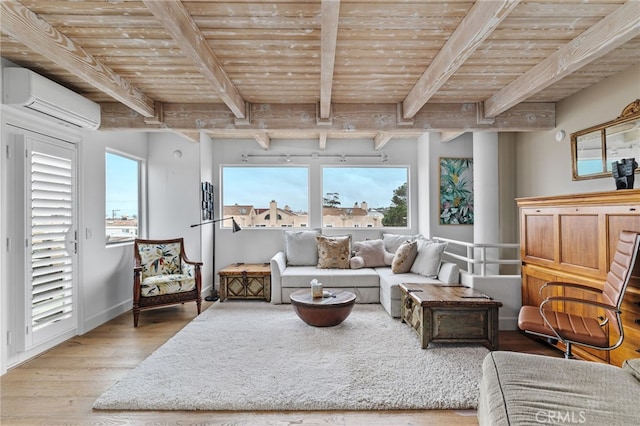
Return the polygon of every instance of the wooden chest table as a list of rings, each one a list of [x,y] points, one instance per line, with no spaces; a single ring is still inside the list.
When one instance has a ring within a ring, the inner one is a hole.
[[[271,284],[270,263],[250,264],[239,263],[227,266],[219,271],[220,281],[220,300],[221,302],[228,298],[231,299],[263,299],[270,302],[271,296]]]
[[[463,285],[415,284],[407,283],[399,286],[402,295],[401,306],[401,321],[406,323],[415,330],[420,338],[422,348],[426,349],[430,341],[451,342],[481,342],[492,350],[498,350],[498,310],[502,303]]]

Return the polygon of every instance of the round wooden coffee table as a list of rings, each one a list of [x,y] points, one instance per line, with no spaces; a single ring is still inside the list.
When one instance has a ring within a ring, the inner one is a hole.
[[[313,298],[311,294],[311,289],[295,291],[290,296],[291,303],[297,315],[305,322],[310,325],[318,327],[324,327],[335,326],[343,322],[349,315],[352,310],[356,297],[352,292],[340,290],[330,290],[330,297]]]

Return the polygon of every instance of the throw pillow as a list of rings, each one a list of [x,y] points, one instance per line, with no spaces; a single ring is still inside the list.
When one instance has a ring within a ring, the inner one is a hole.
[[[399,247],[395,253],[391,266],[392,272],[398,274],[405,273],[409,272],[415,259],[418,252],[417,245],[417,241],[404,241]]]
[[[350,261],[351,242],[351,236],[330,237],[321,235],[316,237],[317,242],[318,258],[317,268],[328,269],[332,268],[339,269],[350,269],[349,259]]]
[[[418,239],[418,252],[410,271],[427,277],[433,278],[437,277],[441,262],[441,257],[443,252],[447,246],[447,242],[437,242],[432,240],[422,239]]]
[[[360,269],[364,267],[365,266],[365,262],[363,258],[359,256],[355,256],[351,257],[349,262],[350,264],[350,268],[353,269]]]
[[[385,246],[386,251],[392,254],[395,254],[397,250],[404,241],[413,241],[417,239],[420,235],[419,234],[415,235],[388,234],[383,234],[382,238]]]
[[[285,243],[285,257],[287,261],[287,265],[296,266],[315,266],[318,262],[318,253],[316,237],[321,234],[318,230],[292,231],[284,231]]]
[[[386,266],[390,265],[393,259],[393,255],[389,253],[385,250],[384,244],[382,239],[378,239],[374,240],[368,240],[355,242],[353,245],[355,252],[355,256],[363,258],[364,263],[364,267],[373,267]]]

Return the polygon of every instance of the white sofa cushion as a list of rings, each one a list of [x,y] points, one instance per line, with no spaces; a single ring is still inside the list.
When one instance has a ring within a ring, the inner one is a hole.
[[[379,277],[375,270],[371,268],[364,268],[355,270],[349,269],[323,269],[312,266],[288,266],[281,274],[281,287],[285,288],[289,287],[300,288],[310,287],[310,281],[315,278],[322,283],[324,288],[335,287],[335,288],[356,287],[379,287]]]
[[[375,271],[379,275],[381,288],[384,286],[390,289],[391,299],[401,299],[401,293],[397,285],[403,283],[434,284],[444,284],[436,278],[428,277],[409,272],[400,274],[393,273],[390,268],[376,268]]]

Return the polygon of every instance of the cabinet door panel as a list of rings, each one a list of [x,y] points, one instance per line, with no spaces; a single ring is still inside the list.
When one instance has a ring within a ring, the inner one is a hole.
[[[524,240],[524,250],[523,257],[531,257],[554,261],[554,216],[550,214],[546,215],[534,214],[525,214],[523,219],[526,223]]]
[[[567,267],[567,265],[590,269],[596,272],[599,270],[599,260],[605,247],[601,248],[598,239],[598,215],[588,215],[584,214],[576,215],[564,214],[560,216],[560,257],[559,262]]]
[[[540,288],[549,281],[556,281],[556,276],[548,274],[526,266],[523,266],[522,272],[523,286],[522,296],[523,300],[523,305],[539,306],[543,299],[540,295]],[[545,297],[553,295],[561,295],[557,289],[553,289],[545,293]],[[551,308],[556,309],[560,307],[557,303],[553,303]]]

